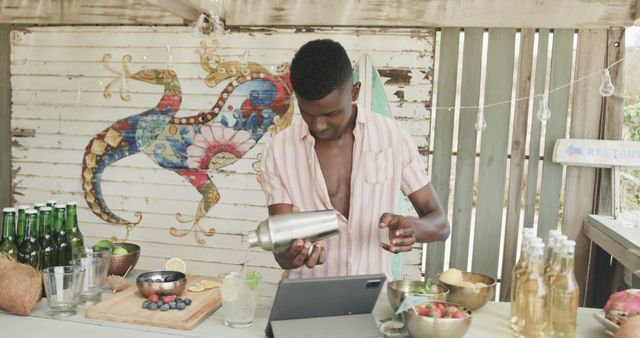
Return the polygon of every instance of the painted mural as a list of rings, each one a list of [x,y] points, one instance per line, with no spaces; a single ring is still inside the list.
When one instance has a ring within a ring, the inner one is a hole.
[[[164,91],[157,104],[146,111],[116,121],[90,140],[85,149],[82,168],[82,185],[86,202],[94,214],[109,223],[125,225],[126,229],[125,241],[131,229],[141,221],[143,213],[137,212],[135,220],[127,220],[117,215],[107,206],[101,190],[101,177],[108,166],[126,157],[142,152],[159,166],[180,175],[202,195],[193,219],[185,219],[180,213],[176,213],[176,220],[183,224],[190,224],[190,229],[181,230],[172,226],[169,231],[172,235],[181,237],[193,232],[198,243],[206,243],[199,235],[214,236],[215,228],[203,229],[199,222],[221,198],[220,194],[209,173],[234,163],[241,158],[267,133],[274,134],[290,125],[294,108],[292,87],[290,83],[288,65],[281,65],[273,73],[261,65],[250,61],[221,61],[215,52],[217,43],[210,47],[202,45],[200,65],[209,73],[204,82],[212,88],[224,84],[213,107],[194,116],[179,116],[183,92],[177,75],[172,69],[145,69],[133,73],[128,69],[133,59],[129,56],[122,57],[122,71],[115,70],[109,65],[111,57],[108,53],[104,58],[104,66],[119,77],[105,87],[104,97],[111,98],[111,87],[118,81],[125,82],[129,80],[143,81],[155,85],[163,86]],[[120,90],[120,96],[124,101],[131,98]],[[259,167],[257,181],[261,182]]]

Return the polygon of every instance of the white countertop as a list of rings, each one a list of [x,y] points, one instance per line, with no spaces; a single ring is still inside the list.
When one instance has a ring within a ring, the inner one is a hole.
[[[224,326],[222,316],[222,311],[219,309],[192,330],[186,331],[89,319],[85,318],[84,313],[87,307],[81,307],[76,315],[59,319],[53,319],[46,314],[46,299],[43,299],[32,312],[30,316],[24,317],[10,314],[0,311],[0,326],[3,337],[7,332],[13,337],[52,337],[96,338],[100,337],[119,338],[176,337],[176,336],[209,338],[213,337],[228,338],[265,337],[264,330],[266,326],[271,304],[268,300],[262,300],[258,307],[255,320],[253,326],[243,329],[235,329]],[[495,338],[512,336],[508,321],[510,308],[509,303],[490,302],[483,308],[474,312],[471,327],[465,337],[488,337]],[[580,308],[578,314],[578,324],[576,337],[585,338],[601,338],[608,337],[603,327],[593,318],[593,314],[601,310],[595,309]],[[392,316],[392,312],[387,299],[386,294],[382,294],[377,303],[373,313],[377,320],[384,319]],[[112,292],[104,292],[103,299],[110,297]]]

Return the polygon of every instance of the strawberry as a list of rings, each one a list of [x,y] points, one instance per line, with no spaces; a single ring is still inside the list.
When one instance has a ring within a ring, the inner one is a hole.
[[[173,301],[174,300],[174,296],[166,296],[162,298],[163,303],[167,304]]]
[[[427,317],[430,316],[430,311],[427,309],[423,307],[419,307],[421,308],[418,308],[418,314],[421,316]]]
[[[158,295],[154,294],[151,294],[148,298],[149,301],[153,303],[157,303],[159,300],[159,299]]]
[[[451,318],[464,318],[468,317],[468,314],[464,312],[460,311],[456,311],[451,314]]]
[[[451,314],[457,311],[460,311],[454,306],[448,306],[446,309],[446,314],[447,316],[451,316]]]

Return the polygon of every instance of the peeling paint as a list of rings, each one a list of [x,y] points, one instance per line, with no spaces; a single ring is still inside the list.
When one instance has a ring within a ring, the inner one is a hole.
[[[393,94],[401,101],[405,101],[404,91],[402,90],[398,90]]]
[[[35,129],[17,128],[13,128],[11,132],[13,138],[14,137],[35,137],[35,133],[36,133]]]
[[[385,77],[390,79],[385,81],[385,85],[409,85],[411,81],[411,71],[408,69],[378,69],[380,76]]]

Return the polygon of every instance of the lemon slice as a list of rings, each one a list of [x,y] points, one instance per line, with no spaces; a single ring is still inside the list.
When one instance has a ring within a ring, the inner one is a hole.
[[[201,280],[199,283],[200,286],[206,289],[218,288],[220,287],[220,283],[210,280]]]
[[[183,272],[181,273],[186,273],[186,264],[182,259],[175,257],[173,257],[168,260],[165,265],[165,270]]]
[[[193,285],[189,287],[188,290],[192,292],[201,292],[205,290],[204,288],[197,285]]]
[[[228,278],[222,281],[221,295],[223,302],[233,302],[239,295],[239,291],[240,291],[238,283],[235,279]]]

